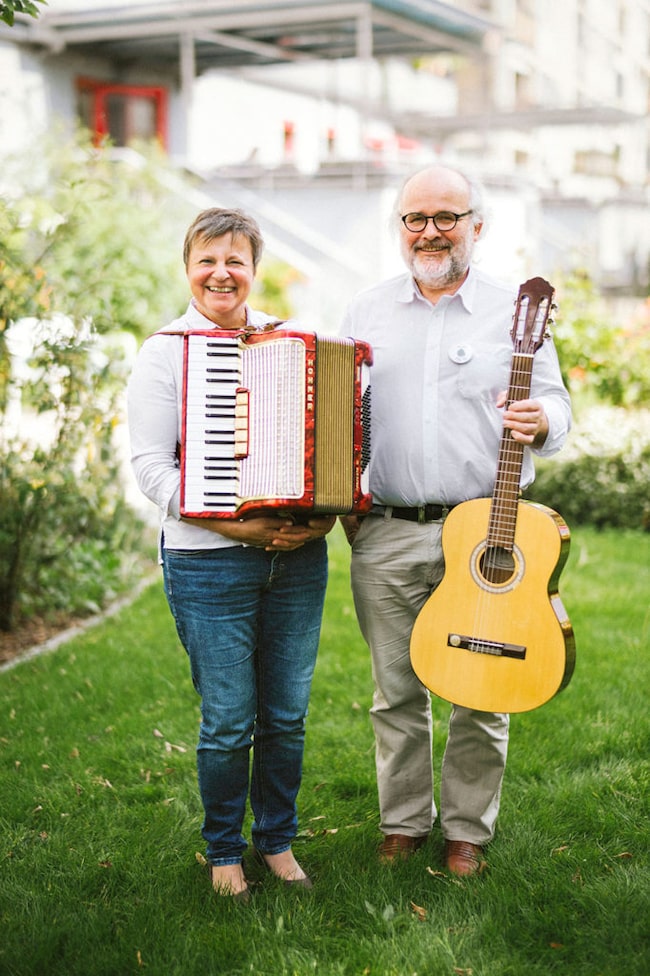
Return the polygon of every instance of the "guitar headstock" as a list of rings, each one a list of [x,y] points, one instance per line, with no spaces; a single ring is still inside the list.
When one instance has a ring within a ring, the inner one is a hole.
[[[520,286],[517,299],[511,334],[515,352],[527,354],[534,354],[548,336],[547,326],[553,305],[554,289],[548,281],[540,277],[530,279]]]

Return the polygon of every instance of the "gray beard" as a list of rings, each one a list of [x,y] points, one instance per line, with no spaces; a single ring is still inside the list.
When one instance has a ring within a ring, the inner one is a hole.
[[[426,260],[420,261],[420,252],[418,252],[411,262],[411,270],[415,279],[426,287],[436,289],[452,284],[463,278],[467,270],[467,264],[464,259],[464,255],[448,253],[446,263],[436,271],[428,266]]]

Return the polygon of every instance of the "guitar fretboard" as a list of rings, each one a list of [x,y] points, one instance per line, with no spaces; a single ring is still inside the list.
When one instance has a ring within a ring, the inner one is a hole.
[[[535,277],[521,286],[517,300],[512,331],[514,350],[511,367],[506,404],[506,409],[514,402],[526,399],[530,396],[534,353],[544,340],[554,289],[543,279]],[[487,550],[500,549],[512,553],[514,546],[524,447],[522,443],[513,439],[510,429],[504,428],[500,443],[495,487],[490,510],[487,540]]]

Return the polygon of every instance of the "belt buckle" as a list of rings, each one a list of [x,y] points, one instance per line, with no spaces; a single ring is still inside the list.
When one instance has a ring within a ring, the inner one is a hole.
[[[444,521],[450,510],[446,505],[431,503],[418,508],[418,523],[429,524],[433,522]]]

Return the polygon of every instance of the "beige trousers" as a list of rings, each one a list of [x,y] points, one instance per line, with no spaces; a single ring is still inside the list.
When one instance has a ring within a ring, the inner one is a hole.
[[[351,574],[355,606],[361,631],[371,650],[374,690],[371,713],[376,745],[376,767],[382,832],[421,836],[429,833],[437,814],[433,793],[431,697],[411,668],[409,649],[411,630],[417,614],[444,574],[444,560],[441,545],[442,522],[419,524],[391,518],[389,512],[384,516],[365,517],[352,547]],[[481,845],[490,841],[494,834],[507,755],[509,716],[452,706],[440,778],[440,822],[443,835],[448,840],[464,840]]]

